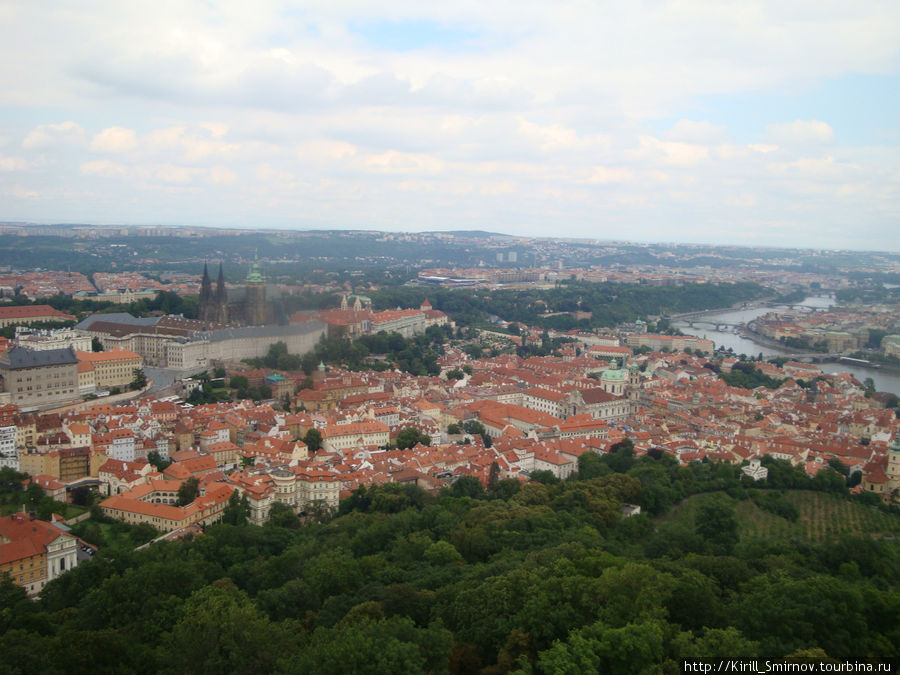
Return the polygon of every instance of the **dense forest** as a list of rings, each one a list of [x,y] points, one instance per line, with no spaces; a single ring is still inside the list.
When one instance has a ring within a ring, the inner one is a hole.
[[[48,584],[38,603],[5,580],[0,585],[0,651],[5,673],[97,672],[486,673],[680,672],[680,659],[699,657],[780,657],[802,655],[836,659],[895,658],[900,642],[900,543],[884,534],[897,532],[897,516],[848,497],[843,476],[827,467],[813,481],[791,465],[766,458],[770,478],[754,485],[732,465],[705,463],[682,467],[658,451],[637,460],[626,442],[604,457],[587,453],[580,461],[577,479],[561,482],[541,471],[527,484],[502,479],[486,489],[474,479],[464,477],[435,497],[409,484],[358,488],[331,521],[302,525],[290,509],[278,509],[266,526],[216,525],[192,541],[156,544],[135,552],[128,538],[105,542],[96,558]],[[852,510],[845,523],[875,523],[829,536],[779,536],[815,511],[799,516],[797,495]],[[87,539],[102,536],[99,526],[88,521],[75,530]],[[641,504],[644,513],[624,519],[624,503]],[[750,528],[750,522],[776,523],[766,531]]]

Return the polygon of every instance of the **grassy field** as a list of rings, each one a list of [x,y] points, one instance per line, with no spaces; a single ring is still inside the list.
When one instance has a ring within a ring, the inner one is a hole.
[[[900,536],[900,517],[882,512],[876,508],[859,504],[831,494],[819,492],[798,490],[785,492],[785,498],[799,510],[799,518],[794,522],[762,510],[752,500],[734,501],[741,537],[804,539],[819,541],[847,534],[856,535],[866,534],[874,536]],[[706,495],[695,495],[680,504],[662,518],[660,522],[678,522],[693,528],[695,514]]]

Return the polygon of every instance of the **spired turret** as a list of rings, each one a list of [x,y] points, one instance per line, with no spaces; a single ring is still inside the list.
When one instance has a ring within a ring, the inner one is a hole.
[[[227,302],[227,300],[223,268],[223,265],[220,261],[220,264],[215,295],[216,302]]]
[[[215,321],[220,324],[224,325],[228,323],[228,303],[223,270],[223,265],[220,261],[219,271],[214,298],[215,308]]]
[[[199,299],[201,303],[208,302],[212,299],[212,292],[211,281],[208,272],[208,266],[205,262],[202,276],[200,294]]]
[[[208,265],[204,263],[199,299],[198,313],[201,321],[209,323],[216,321],[213,290],[208,272]]]

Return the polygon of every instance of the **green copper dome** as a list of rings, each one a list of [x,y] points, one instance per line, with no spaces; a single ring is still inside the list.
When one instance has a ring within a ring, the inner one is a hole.
[[[614,358],[610,363],[610,369],[604,370],[601,375],[602,380],[625,380],[625,372],[618,369],[618,362]]]
[[[254,261],[246,278],[246,282],[251,283],[265,283],[265,278],[261,273],[259,269],[258,262]]]

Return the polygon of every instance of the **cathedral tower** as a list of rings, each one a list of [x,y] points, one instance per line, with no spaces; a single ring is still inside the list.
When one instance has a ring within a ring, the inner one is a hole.
[[[245,290],[246,288],[244,314],[248,324],[253,325],[264,325],[267,320],[266,293],[266,284],[265,279],[261,273],[257,262],[255,259],[245,281]]]
[[[214,299],[216,307],[216,321],[224,326],[228,321],[228,304],[223,271],[223,265],[220,261],[219,271]]]
[[[204,264],[199,297],[199,306],[198,311],[200,320],[204,322],[215,322],[213,302],[213,294],[210,277],[209,277],[207,263]]]

